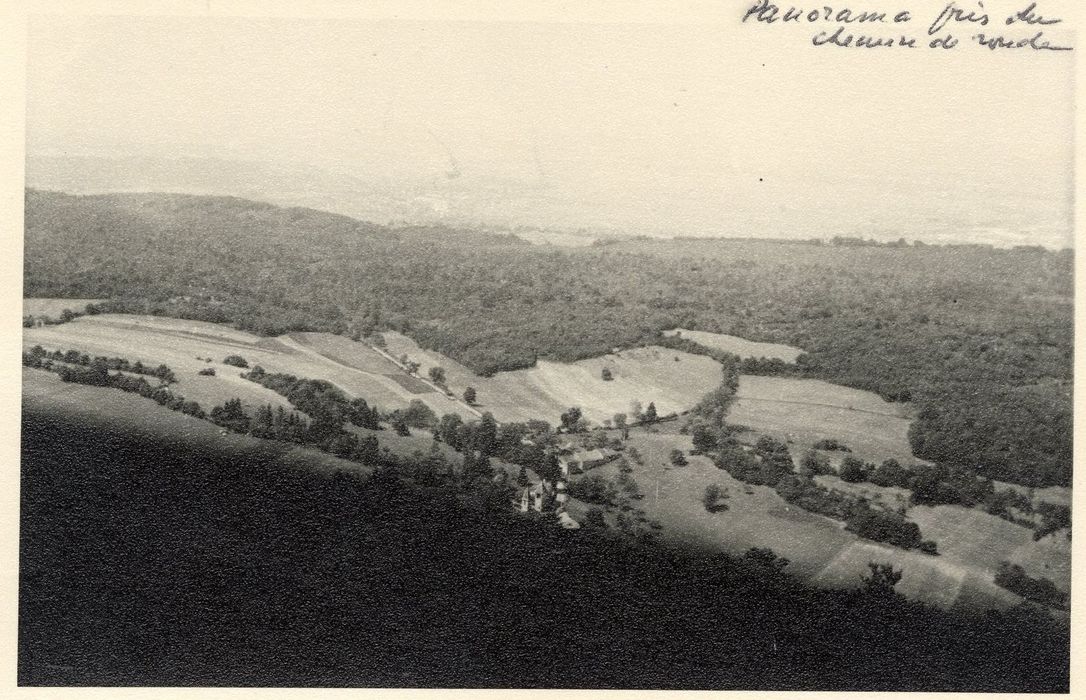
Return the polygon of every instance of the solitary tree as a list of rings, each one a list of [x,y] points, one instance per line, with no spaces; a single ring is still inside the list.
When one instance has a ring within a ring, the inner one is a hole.
[[[613,423],[615,427],[622,431],[622,439],[626,441],[629,437],[629,428],[627,424],[627,418],[625,413],[616,413],[613,418]]]
[[[648,406],[645,411],[644,418],[645,422],[652,423],[656,422],[658,418],[657,410],[655,406],[654,402],[650,402]]]
[[[601,376],[604,381],[610,381],[614,378],[610,369],[605,367],[601,372]]]
[[[464,400],[467,404],[471,405],[475,404],[477,398],[476,389],[470,386],[464,390],[463,397]]]
[[[572,433],[577,432],[581,427],[582,410],[578,407],[571,407],[569,410],[561,414],[560,419],[561,425],[566,431]]]
[[[430,380],[437,385],[444,385],[446,381],[445,369],[437,365],[429,368],[428,373]]]
[[[399,436],[410,436],[410,430],[404,416],[401,412],[397,411],[392,417],[391,423],[394,430]]]
[[[497,423],[493,416],[490,412],[485,412],[475,427],[473,435],[474,446],[480,453],[484,457],[488,457],[495,453],[497,434]]]
[[[705,489],[703,496],[703,504],[706,510],[711,513],[721,509],[719,503],[722,493],[722,488],[717,483],[710,483]]]
[[[865,592],[872,596],[884,598],[895,596],[894,586],[901,580],[903,572],[899,570],[895,570],[891,564],[878,564],[874,562],[869,562],[868,566],[871,571],[871,575],[862,577]]]

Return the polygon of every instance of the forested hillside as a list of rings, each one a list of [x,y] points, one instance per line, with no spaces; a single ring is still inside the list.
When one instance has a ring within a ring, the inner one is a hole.
[[[115,299],[112,308],[226,322],[270,335],[292,330],[329,330],[356,336],[380,329],[396,329],[484,374],[529,366],[538,358],[576,360],[656,339],[661,330],[677,327],[730,333],[757,341],[780,342],[805,348],[796,368],[747,368],[821,378],[916,404],[919,417],[910,436],[918,457],[969,467],[986,476],[1032,485],[1069,484],[1071,461],[1072,254],[1034,249],[997,250],[983,247],[862,246],[851,240],[832,245],[754,240],[631,240],[573,250],[533,246],[513,237],[433,228],[384,228],[313,210],[285,209],[238,199],[149,194],[77,197],[29,190],[26,196],[25,295]]]

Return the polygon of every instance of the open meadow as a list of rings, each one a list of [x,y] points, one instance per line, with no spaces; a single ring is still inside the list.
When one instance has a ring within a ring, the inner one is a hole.
[[[873,393],[832,384],[819,380],[741,375],[736,400],[728,414],[728,423],[746,426],[759,433],[772,435],[789,442],[797,456],[819,440],[834,439],[848,446],[856,457],[877,463],[892,458],[904,464],[916,462],[909,444],[908,431],[911,420],[904,405],[887,403]]]
[[[598,423],[611,419],[616,413],[630,413],[631,403],[638,402],[644,407],[653,401],[660,415],[688,410],[706,393],[719,385],[722,378],[720,365],[710,358],[653,346],[630,349],[572,363],[539,360],[533,368],[499,373],[492,377],[481,377],[441,354],[423,349],[407,336],[393,332],[385,332],[384,339],[388,353],[397,358],[404,355],[421,365],[420,374],[425,376],[431,367],[440,366],[445,370],[448,386],[459,396],[468,385],[477,390],[477,409],[490,412],[500,421],[523,421],[540,418],[556,424],[560,414],[574,406],[580,407],[588,420]],[[612,380],[604,380],[602,376],[604,368],[610,371]]]
[[[79,313],[83,313],[87,305],[101,301],[97,299],[36,298],[23,298],[23,316],[47,317],[53,319],[58,319],[65,310]]]
[[[782,344],[751,341],[737,336],[679,328],[662,332],[667,336],[680,336],[704,346],[733,354],[745,359],[752,358],[779,359],[787,363],[794,363],[797,357],[804,353],[802,349]]]

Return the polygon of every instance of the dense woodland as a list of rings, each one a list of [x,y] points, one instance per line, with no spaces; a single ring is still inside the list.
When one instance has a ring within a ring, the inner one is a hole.
[[[878,565],[850,591],[812,590],[782,572],[783,562],[767,550],[753,550],[744,557],[685,553],[627,539],[591,526],[571,534],[546,518],[528,519],[513,512],[500,485],[485,480],[424,487],[411,477],[412,465],[380,468],[366,481],[351,473],[321,474],[266,464],[266,456],[221,453],[219,444],[176,435],[139,433],[107,421],[30,408],[23,412],[19,601],[19,682],[23,685],[117,685],[742,688],[755,689],[1068,691],[1068,628],[1029,604],[968,618],[904,600],[892,591],[901,573]]]
[[[164,314],[222,322],[268,335],[293,330],[326,330],[359,337],[379,329],[396,329],[484,374],[528,366],[541,357],[572,361],[628,346],[660,341],[661,330],[678,327],[730,333],[758,341],[784,342],[806,349],[795,367],[748,361],[743,371],[816,377],[915,403],[918,415],[910,435],[916,456],[969,469],[981,475],[1029,485],[1070,484],[1071,456],[1072,257],[1070,251],[905,245],[826,245],[755,240],[628,240],[572,250],[533,246],[514,237],[434,228],[384,228],[312,210],[284,209],[238,199],[160,195],[73,196],[30,191],[26,192],[25,295],[108,299],[107,309]]]

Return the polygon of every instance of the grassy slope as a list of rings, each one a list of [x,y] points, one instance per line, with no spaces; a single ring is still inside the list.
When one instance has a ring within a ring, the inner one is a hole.
[[[384,410],[406,407],[414,397],[424,400],[439,414],[456,411],[470,415],[464,407],[435,392],[416,394],[406,390],[386,375],[400,372],[394,365],[359,343],[356,352],[370,356],[369,363],[380,371],[365,371],[331,360],[290,338],[262,338],[218,324],[154,317],[107,314],[80,318],[66,324],[23,330],[24,348],[39,344],[49,350],[73,348],[94,355],[117,356],[155,366],[161,362],[172,368],[179,379],[177,390],[188,398],[198,401],[207,409],[230,398],[239,397],[249,405],[286,405],[285,400],[276,393],[240,378],[241,369],[221,364],[226,355],[239,354],[252,366],[258,364],[270,372],[282,372],[304,377],[331,381],[352,396],[361,396]],[[197,371],[212,366],[217,372],[215,377],[198,376]],[[211,364],[197,358],[212,358]]]
[[[579,406],[589,420],[599,423],[618,413],[628,413],[632,402],[637,401],[644,407],[654,401],[660,414],[688,410],[706,393],[718,385],[721,378],[720,366],[709,358],[652,346],[628,350],[572,363],[563,363],[541,360],[531,369],[502,372],[492,377],[479,377],[467,368],[436,352],[424,350],[408,337],[394,332],[384,333],[388,352],[397,358],[404,354],[421,364],[420,374],[426,375],[430,367],[439,366],[445,369],[450,388],[459,396],[468,385],[477,389],[478,410],[491,411],[498,420],[523,421],[534,418],[556,423],[559,415],[572,406]],[[604,381],[601,375],[604,367],[612,371],[613,381]]]
[[[751,547],[767,547],[792,561],[789,571],[820,586],[853,588],[867,571],[869,561],[892,563],[906,572],[898,589],[905,595],[941,607],[1004,607],[1018,603],[1018,597],[993,585],[991,559],[1012,557],[1030,536],[1030,531],[995,518],[959,508],[967,524],[977,529],[975,536],[984,539],[988,549],[980,550],[962,541],[962,536],[940,538],[954,528],[952,517],[939,527],[922,515],[918,520],[925,536],[937,540],[947,556],[933,557],[864,540],[844,530],[840,523],[791,506],[768,487],[744,485],[700,455],[689,457],[689,466],[677,467],[669,462],[669,452],[677,446],[689,451],[690,438],[676,433],[674,426],[660,426],[658,433],[634,428],[629,443],[644,457],[644,465],[631,464],[634,477],[645,496],[637,506],[663,525],[662,536],[673,543],[700,548],[721,548],[738,554]],[[702,505],[702,493],[711,482],[728,489],[727,510],[709,514]],[[618,473],[613,465],[592,471],[612,478]],[[1038,576],[1041,568],[1033,566],[1030,573]]]
[[[820,380],[780,378],[742,375],[736,400],[730,410],[728,419],[730,423],[748,426],[758,431],[792,441],[797,456],[820,439],[835,439],[847,445],[858,457],[878,463],[891,457],[906,465],[914,461],[907,435],[910,422],[904,406],[885,402],[873,393],[834,385]]]

